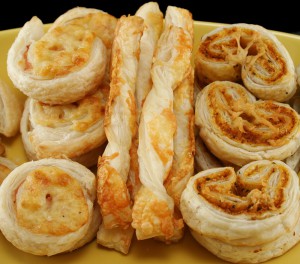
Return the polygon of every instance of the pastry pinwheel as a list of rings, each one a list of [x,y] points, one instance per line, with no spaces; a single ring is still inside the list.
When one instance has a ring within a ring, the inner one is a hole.
[[[295,93],[297,88],[295,67],[292,58],[285,47],[272,32],[261,26],[243,23],[237,23],[216,28],[202,37],[199,45],[195,54],[195,68],[200,81],[207,84],[213,81],[225,81],[242,82],[246,88],[258,98],[274,100],[281,102],[286,101],[292,97]]]
[[[219,258],[234,263],[260,263],[282,255],[300,241],[300,199],[299,180],[297,174],[291,168],[281,161],[260,160],[249,163],[236,172],[232,167],[222,167],[205,170],[191,177],[182,195],[180,204],[183,217],[193,236],[199,243]]]

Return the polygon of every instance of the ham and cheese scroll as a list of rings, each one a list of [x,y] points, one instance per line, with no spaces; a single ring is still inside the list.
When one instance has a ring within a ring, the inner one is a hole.
[[[3,181],[11,171],[17,167],[17,165],[9,159],[4,157],[0,157],[0,187]]]
[[[105,107],[108,100],[109,86],[102,85],[94,94],[88,95],[76,102],[62,105],[50,105],[42,103],[34,99],[27,98],[21,121],[21,135],[26,153],[29,160],[35,160],[45,158],[66,158],[74,160],[88,167],[97,164],[98,157],[101,149],[106,141],[106,137],[104,131],[104,123]]]
[[[295,67],[292,58],[282,43],[276,37],[272,32],[258,25],[240,23],[219,27],[203,36],[201,40],[195,56],[195,66],[199,79],[206,84],[216,80],[223,81],[243,82],[246,88],[250,91],[257,97],[261,99],[269,99],[281,102],[286,101],[292,97],[295,93],[297,88]]]
[[[112,51],[111,79],[109,99],[106,110],[105,117],[105,132],[108,142],[103,155],[99,157],[97,175],[97,195],[103,219],[97,234],[97,242],[102,245],[108,247],[113,248],[124,253],[128,252],[134,230],[131,226],[132,218],[132,201],[127,187],[127,183],[130,166],[130,151],[133,139],[137,131],[136,116],[135,88],[139,57],[140,41],[143,31],[144,26],[143,19],[137,16],[122,16],[118,21],[116,28]]]
[[[240,166],[252,161],[266,159],[270,160],[274,159],[283,160],[295,153],[300,144],[300,122],[298,113],[291,107],[287,104],[277,102],[269,100],[268,101],[258,100],[245,88],[241,85],[233,82],[225,81],[216,81],[206,86],[206,87],[198,93],[195,108],[195,123],[199,128],[201,137],[205,144],[213,154],[221,160]]]
[[[168,194],[164,185],[164,181],[168,176],[171,170],[174,152],[173,145],[173,139],[176,129],[176,120],[173,110],[173,90],[177,88],[187,76],[190,72],[192,41],[191,35],[183,28],[172,25],[165,28],[159,39],[155,53],[151,70],[151,74],[153,85],[144,103],[141,116],[139,130],[139,145],[138,150],[141,187],[135,198],[132,215],[133,219],[132,225],[136,230],[136,235],[139,240],[155,237],[161,237],[165,240],[169,240],[175,235],[177,231],[183,229],[183,223],[182,219],[177,220],[174,216],[174,201]]]
[[[96,179],[94,174],[88,169],[82,165],[73,161],[62,159],[43,159],[36,161],[26,162],[14,169],[4,180],[0,189],[0,228],[6,239],[19,249],[25,252],[37,255],[45,255],[49,256],[74,250],[84,245],[92,240],[96,235],[97,230],[101,220],[100,211],[96,201]]]
[[[27,96],[42,102],[50,104],[62,104],[71,103],[79,100],[88,94],[96,90],[103,80],[107,61],[107,51],[103,42],[93,31],[81,24],[69,22],[70,23],[60,24],[52,28],[45,33],[43,23],[38,17],[34,16],[31,20],[25,23],[9,50],[7,60],[7,68],[8,74],[14,85]]]
[[[191,177],[181,197],[181,211],[184,219],[191,231],[194,238],[203,246],[218,257],[227,261],[235,263],[258,263],[263,262],[283,254],[300,241],[300,199],[299,180],[297,174],[282,161],[261,160],[252,162],[244,166],[236,174],[232,167],[221,167],[203,171]]]
[[[0,134],[2,134],[7,137],[11,137],[16,135],[19,131],[20,126],[20,122],[23,109],[23,105],[19,99],[17,97],[14,91],[9,86],[6,82],[0,79]]]
[[[112,15],[101,10],[93,8],[80,7],[76,7],[67,11],[56,19],[52,25],[49,30],[58,26],[70,23],[74,25],[78,25],[82,26],[87,29],[91,30],[95,35],[101,39],[106,48],[107,54],[107,61],[105,77],[105,81],[109,82],[110,65],[112,44],[113,42],[115,29],[118,19]]]

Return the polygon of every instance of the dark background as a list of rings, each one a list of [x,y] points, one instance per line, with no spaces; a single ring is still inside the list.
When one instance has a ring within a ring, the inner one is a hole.
[[[224,0],[220,2],[213,0],[200,1],[196,0],[189,0],[181,1],[178,0],[174,1],[158,1],[161,10],[165,12],[167,6],[172,5],[188,9],[192,12],[194,20],[216,22],[227,23],[231,24],[240,22],[247,23],[258,24],[268,29],[293,33],[300,32],[300,12],[291,1],[278,1],[278,6],[275,1],[267,2],[263,0],[257,1],[236,1]],[[36,15],[45,23],[51,23],[60,15],[72,8],[78,6],[95,8],[100,9],[117,17],[130,14],[133,15],[140,6],[147,1],[141,1],[125,0],[121,1],[111,0],[58,0],[30,0],[20,1],[6,0],[4,8],[4,2],[2,3],[0,19],[0,30],[22,27],[26,21],[30,20],[32,16]]]

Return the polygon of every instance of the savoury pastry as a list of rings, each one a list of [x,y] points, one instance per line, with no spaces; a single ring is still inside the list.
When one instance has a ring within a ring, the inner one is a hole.
[[[49,256],[65,252],[71,251],[82,246],[92,240],[96,235],[97,230],[101,220],[99,209],[95,202],[96,196],[96,182],[95,175],[85,167],[78,163],[69,160],[61,159],[42,159],[38,161],[26,162],[16,168],[6,177],[1,186],[0,191],[0,227],[3,234],[7,240],[20,250],[36,255],[45,255]]]
[[[107,53],[106,48],[101,39],[83,25],[70,23],[59,25],[44,33],[44,26],[41,20],[35,16],[22,27],[8,52],[7,63],[7,68],[8,74],[14,85],[27,96],[35,99],[41,102],[51,104],[62,104],[71,103],[79,100],[96,89],[101,83],[103,79],[107,62]]]
[[[136,231],[136,235],[139,240],[155,237],[161,237],[165,240],[169,240],[183,228],[183,223],[182,219],[176,219],[174,215],[174,202],[172,197],[168,195],[164,185],[164,181],[168,176],[171,170],[174,152],[173,145],[173,139],[176,129],[176,118],[173,111],[173,92],[190,73],[191,57],[192,44],[193,44],[192,38],[188,31],[175,25],[165,26],[158,42],[154,56],[151,70],[151,74],[153,85],[144,103],[139,128],[139,142],[138,151],[141,187],[135,198],[132,215],[133,219],[132,224]]]
[[[140,117],[143,104],[148,94],[152,87],[151,70],[152,62],[155,49],[163,28],[163,14],[161,11],[157,2],[148,2],[140,6],[135,15],[143,18],[144,22],[143,34],[140,41],[140,52],[137,72],[135,92],[136,106],[136,113],[137,125],[139,125]],[[140,186],[138,158],[137,152],[138,146],[138,133],[136,133],[130,151],[130,166],[128,184],[127,184],[133,200]]]
[[[177,127],[174,136],[174,153],[171,170],[167,178],[164,183],[164,185],[168,193],[173,199],[178,210],[179,208],[181,194],[190,176],[192,176],[194,172],[194,157],[195,147],[194,124],[194,68],[190,62],[189,71],[186,77],[182,81],[174,90],[173,95],[173,110],[176,120]],[[194,31],[192,13],[185,9],[172,6],[168,6],[166,11],[165,24],[165,28],[174,25],[182,28],[187,31],[193,42],[194,38]],[[190,51],[192,54],[192,49]]]
[[[50,30],[58,26],[70,23],[74,25],[79,25],[93,32],[97,37],[101,39],[105,46],[107,51],[107,62],[106,69],[105,80],[109,82],[110,65],[112,44],[113,42],[115,29],[118,19],[112,15],[105,12],[101,10],[93,8],[80,7],[76,7],[69,10],[57,18],[54,22],[50,28]]]
[[[221,160],[227,161],[237,165],[241,166],[251,161],[265,159],[274,159],[283,160],[295,153],[300,144],[300,122],[298,113],[291,107],[287,104],[271,101],[256,100],[254,96],[241,85],[233,82],[225,81],[216,81],[206,86],[198,95],[195,107],[195,123],[199,128],[201,137],[205,144],[212,153]]]
[[[30,98],[26,99],[25,108],[22,116],[21,125],[21,134],[25,150],[27,155],[30,160],[35,160],[45,158],[68,158],[76,161],[88,167],[97,164],[98,157],[101,152],[101,149],[106,141],[106,137],[104,131],[104,122],[105,108],[108,98],[109,90],[108,86],[102,85],[94,94],[88,95],[82,99],[73,103],[61,105],[48,105]]]
[[[208,150],[203,141],[199,135],[197,135],[195,139],[195,172],[199,172],[205,170],[215,168],[222,167],[224,164]]]
[[[134,232],[131,226],[132,216],[132,203],[129,191],[127,187],[127,183],[130,166],[130,151],[133,139],[137,130],[136,117],[135,89],[139,55],[140,41],[143,31],[144,24],[143,19],[137,16],[123,16],[118,20],[112,50],[111,78],[109,99],[106,110],[105,117],[105,132],[108,142],[103,155],[99,157],[97,173],[97,197],[103,219],[97,234],[97,242],[102,245],[108,247],[112,247],[126,254],[129,248],[132,236]],[[125,240],[121,239],[125,236]]]
[[[0,187],[3,181],[11,171],[17,167],[18,166],[9,159],[4,157],[0,157]]]
[[[181,212],[195,239],[203,246],[218,257],[227,261],[235,263],[259,263],[281,255],[298,243],[300,239],[300,199],[299,180],[297,174],[283,162],[262,160],[249,163],[235,173],[232,167],[221,167],[203,171],[190,178],[186,188],[183,192],[181,199]]]
[[[0,134],[3,134],[5,136],[10,137],[14,136],[19,132],[20,122],[21,117],[23,109],[23,106],[21,102],[16,96],[16,95],[8,85],[7,83],[0,79]]]
[[[222,81],[226,80],[236,82],[242,81],[247,89],[260,99],[269,99],[283,102],[291,98],[295,93],[297,88],[295,68],[291,56],[283,45],[272,32],[258,25],[240,23],[219,27],[203,36],[198,47],[195,57],[195,66],[199,79],[207,84],[217,80]]]

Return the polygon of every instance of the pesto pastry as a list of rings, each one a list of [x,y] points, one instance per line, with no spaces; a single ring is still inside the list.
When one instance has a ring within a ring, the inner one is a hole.
[[[224,81],[243,82],[244,86],[253,94],[260,99],[268,99],[281,102],[286,101],[294,95],[297,89],[295,66],[290,55],[285,47],[272,32],[266,29],[261,26],[243,23],[237,23],[216,28],[202,37],[199,45],[195,54],[195,67],[199,79],[207,84],[213,81]]]
[[[195,108],[195,122],[199,129],[199,133],[201,138],[210,151],[221,160],[240,166],[252,161],[266,159],[271,160],[275,159],[279,160],[283,160],[295,153],[300,144],[300,122],[298,114],[290,105],[269,100],[258,100],[245,88],[241,85],[233,82],[225,81],[215,81],[208,85],[200,91],[197,97]]]
[[[181,212],[186,223],[189,227],[194,238],[204,247],[221,259],[235,263],[260,263],[282,255],[299,242],[300,238],[300,200],[299,179],[296,173],[282,161],[275,161],[262,160],[252,162],[244,166],[236,174],[232,167],[222,167],[205,170],[191,177],[181,197]]]

